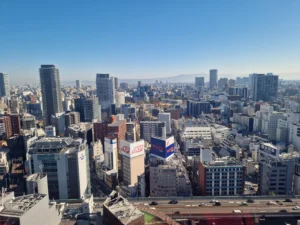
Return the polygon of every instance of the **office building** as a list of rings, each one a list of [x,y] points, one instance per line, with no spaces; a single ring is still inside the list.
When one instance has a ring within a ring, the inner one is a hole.
[[[22,129],[29,130],[27,129],[35,128],[35,116],[32,115],[27,113],[24,113],[22,116],[21,122],[22,124]]]
[[[90,179],[89,156],[89,150],[86,141],[80,139],[74,140],[70,137],[64,138],[56,138],[44,137],[32,143],[29,149],[29,157],[28,162],[30,174],[39,173],[46,173],[48,178],[49,199],[77,199],[81,198],[87,194],[90,194]]]
[[[97,120],[101,119],[101,106],[100,106],[97,98],[88,98],[82,95],[81,94],[80,98],[74,100],[75,110],[77,112],[79,112],[80,116],[80,121],[83,122],[91,122],[95,119]]]
[[[65,130],[66,129],[65,124],[65,113],[63,112],[59,113],[57,113],[53,115],[51,115],[51,125],[53,125],[54,126],[56,130],[56,134],[59,136],[64,136]]]
[[[121,105],[125,104],[125,92],[117,91],[115,91],[115,97],[116,107],[118,107],[118,109]]]
[[[121,171],[124,184],[129,186],[133,185],[137,185],[138,181],[138,176],[139,176],[145,173],[145,165],[144,160],[145,162],[144,140],[142,140],[135,142],[129,142],[122,140],[120,143],[121,166]]]
[[[150,158],[150,197],[174,197],[176,196],[181,197],[190,197],[192,194],[192,189],[187,170],[186,169],[183,164],[183,158],[180,153],[176,153],[171,157],[167,160],[155,156]]]
[[[96,77],[96,82],[97,94],[100,106],[101,105],[102,110],[110,109],[111,104],[114,104],[115,102],[115,83],[114,78],[110,77],[109,74],[97,74]]]
[[[135,142],[137,140],[137,136],[136,131],[137,133],[136,124],[135,122],[127,122],[126,125],[126,141]]]
[[[2,115],[0,118],[1,135],[4,139],[8,139],[9,138],[13,135],[12,130],[11,119],[9,115]]]
[[[40,72],[40,79],[41,85],[42,99],[43,111],[44,121],[45,125],[50,125],[51,123],[51,115],[62,112],[62,101],[60,84],[59,71],[55,66],[56,65],[41,65]]]
[[[81,88],[81,81],[80,80],[76,80],[76,88],[79,89]]]
[[[237,82],[233,79],[229,79],[228,82],[228,87],[235,87],[236,83]]]
[[[162,122],[165,122],[166,124],[166,130],[167,134],[171,133],[171,115],[170,113],[166,113],[160,112],[158,115],[158,120]]]
[[[299,164],[300,160],[299,153],[285,153],[276,158],[265,158],[259,161],[258,189],[258,193],[261,195],[269,195],[273,194],[280,195],[289,195],[293,190],[294,173],[296,164]]]
[[[72,101],[73,99],[69,97],[65,97],[62,103],[63,105],[63,111],[72,111],[73,109]]]
[[[206,114],[210,113],[211,109],[211,104],[208,102],[203,102],[188,100],[187,103],[187,115],[190,116],[195,117],[199,117],[202,113]]]
[[[29,175],[26,179],[27,194],[44,194],[48,196],[49,191],[48,190],[48,181],[47,174],[45,173],[34,173],[36,174]]]
[[[234,158],[225,158],[227,157],[210,162],[201,162],[199,165],[199,181],[200,195],[205,196],[223,196],[230,195],[234,196],[243,194],[244,188],[245,167],[239,161]]]
[[[8,74],[2,73],[0,73],[0,97],[8,97],[10,94],[10,89],[9,85]]]
[[[69,112],[65,114],[65,125],[66,129],[68,127],[72,124],[79,124],[80,122],[80,116],[79,112]]]
[[[94,120],[93,125],[94,141],[96,141],[100,140],[104,146],[104,137],[106,137],[108,130],[108,122],[104,121],[95,121]]]
[[[99,105],[98,99],[96,98],[87,98],[85,99],[84,100],[84,122],[93,122],[91,121],[101,119],[101,109]]]
[[[104,202],[103,205],[103,220],[104,224],[119,225],[145,225],[144,214],[126,199],[121,196],[118,192],[114,191],[113,191]]]
[[[195,77],[195,87],[198,88],[196,89],[201,88],[205,86],[204,77]]]
[[[114,83],[115,89],[118,89],[119,87],[119,81],[117,77],[111,77],[114,79]]]
[[[117,143],[117,139],[109,138],[104,138],[104,149],[105,155],[104,160],[105,158],[104,164],[108,169],[113,170],[118,170],[118,152]]]
[[[49,203],[49,197],[45,194],[30,194],[11,198],[8,202],[6,200],[0,213],[1,223],[4,224],[33,225],[59,225],[61,221],[60,210],[56,203]]]
[[[289,134],[289,143],[293,144],[296,150],[299,151],[300,151],[300,124],[296,123],[298,124],[292,124],[290,125]]]
[[[278,90],[278,76],[276,75],[270,74],[264,75],[266,74],[253,74],[252,81],[253,85],[252,86],[252,90],[253,100],[256,101],[264,101],[266,102],[275,100],[277,98]]]
[[[78,138],[82,138],[82,139],[87,141],[87,144],[90,144],[92,141],[92,124],[90,123],[81,123],[77,124],[73,124],[69,125],[66,131],[66,135],[73,138],[74,139]]]
[[[218,89],[221,90],[226,90],[228,86],[228,78],[220,78],[218,82]]]
[[[157,121],[141,121],[140,124],[140,138],[150,143],[151,139],[151,137],[166,137],[166,124],[165,122]]]
[[[209,85],[210,89],[214,90],[215,89],[217,88],[218,75],[218,71],[216,69],[212,69],[211,71],[210,69],[210,76]]]
[[[107,133],[107,137],[114,138],[118,139],[117,140],[117,145],[118,151],[120,148],[120,141],[122,140],[126,140],[126,121],[124,120],[120,121],[115,121],[110,124],[108,124]]]
[[[10,115],[11,125],[12,135],[16,135],[16,136],[21,134],[21,124],[20,115],[18,114],[12,114]]]

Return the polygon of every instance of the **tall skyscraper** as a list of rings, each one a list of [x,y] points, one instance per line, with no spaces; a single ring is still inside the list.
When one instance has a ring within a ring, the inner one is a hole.
[[[79,89],[81,88],[81,81],[80,80],[76,80],[76,88]]]
[[[210,81],[209,79],[210,85],[210,89],[216,89],[217,87],[218,75],[218,71],[217,69],[213,69],[211,70],[210,71]]]
[[[2,73],[0,73],[0,97],[9,96],[10,92],[9,94],[10,90],[9,87],[8,74]]]
[[[114,78],[110,77],[109,78],[109,74],[97,74],[96,77],[96,82],[97,94],[99,102],[99,103],[101,106],[101,108],[105,110],[110,109],[111,104],[115,103],[115,83]]]
[[[204,87],[205,83],[204,81],[204,77],[195,77],[195,86],[196,88],[203,87]]]
[[[60,87],[59,70],[54,66],[56,65],[41,65],[40,71],[40,75],[41,89],[42,94],[43,112],[45,126],[51,123],[51,115],[62,112],[62,104],[61,91]]]
[[[253,100],[256,101],[261,101],[259,100],[266,101],[271,101],[277,97],[278,91],[278,76],[270,73],[266,75],[264,74],[253,74],[252,77],[252,92]]]

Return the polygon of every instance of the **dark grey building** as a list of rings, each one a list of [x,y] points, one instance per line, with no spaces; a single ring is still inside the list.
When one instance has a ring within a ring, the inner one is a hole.
[[[189,100],[188,102],[187,100],[187,114],[188,116],[197,117],[203,113],[208,114],[206,113],[210,113],[211,108],[211,104],[209,102],[205,102],[193,101]]]
[[[75,99],[74,101],[75,107],[75,111],[80,113],[80,121],[85,122],[91,122],[95,119],[101,119],[101,111],[98,100],[97,98],[86,98],[85,96],[81,96],[79,99]]]
[[[98,99],[94,98],[88,98],[84,100],[84,121],[87,122],[91,122],[95,119],[101,119],[101,112],[99,104]]]
[[[256,101],[271,101],[275,99],[276,99],[278,92],[278,76],[276,75],[270,74],[264,75],[266,74],[253,74],[252,77],[252,90],[253,100]]]
[[[166,135],[166,124],[165,122],[157,121],[141,121],[140,124],[140,138],[150,143],[151,141],[151,137],[165,137]]]
[[[195,77],[195,86],[196,88],[203,87],[205,86],[204,77]]]
[[[59,70],[54,66],[56,65],[41,65],[40,72],[40,78],[42,97],[44,122],[46,126],[47,125],[51,124],[51,115],[62,112],[63,111],[62,106],[62,102],[60,85]]]
[[[9,96],[10,92],[9,84],[8,75],[9,74],[1,73],[0,74],[0,97]]]
[[[97,74],[96,77],[96,83],[97,95],[99,103],[100,104],[102,109],[110,109],[111,104],[115,103],[115,80],[114,78],[109,76],[109,74]]]
[[[210,89],[216,89],[217,87],[218,75],[218,71],[217,69],[214,69],[210,70],[210,79],[209,81]]]

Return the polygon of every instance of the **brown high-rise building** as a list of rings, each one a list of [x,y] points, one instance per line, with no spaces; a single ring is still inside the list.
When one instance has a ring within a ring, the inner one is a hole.
[[[171,119],[177,120],[180,119],[180,109],[171,109],[167,111],[171,114]]]
[[[1,126],[2,130],[2,134],[5,133],[5,138],[7,139],[11,137],[12,135],[11,119],[9,115],[5,115],[0,117],[0,124],[2,124]]]
[[[126,121],[124,120],[122,121],[114,121],[113,123],[109,124],[108,125],[107,133],[107,137],[112,138],[117,138],[117,144],[118,152],[120,149],[120,141],[122,140],[126,140],[126,134],[127,130],[126,125]]]
[[[104,137],[106,136],[108,127],[108,123],[104,121],[96,121],[98,122],[93,122],[93,131],[94,141],[100,140],[103,146],[104,146]]]
[[[66,114],[65,115],[65,127],[67,128],[72,124],[79,124],[80,122],[80,113],[78,112],[70,112]]]
[[[20,135],[21,133],[21,122],[20,115],[18,114],[11,114],[10,117],[11,121],[11,125],[12,135]]]

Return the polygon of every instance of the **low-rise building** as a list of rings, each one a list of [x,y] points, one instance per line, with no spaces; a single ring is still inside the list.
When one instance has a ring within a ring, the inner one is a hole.
[[[244,187],[245,168],[240,161],[235,159],[236,158],[225,157],[209,163],[199,163],[199,182],[200,194],[204,196],[212,196],[233,195],[240,195],[243,193]]]

